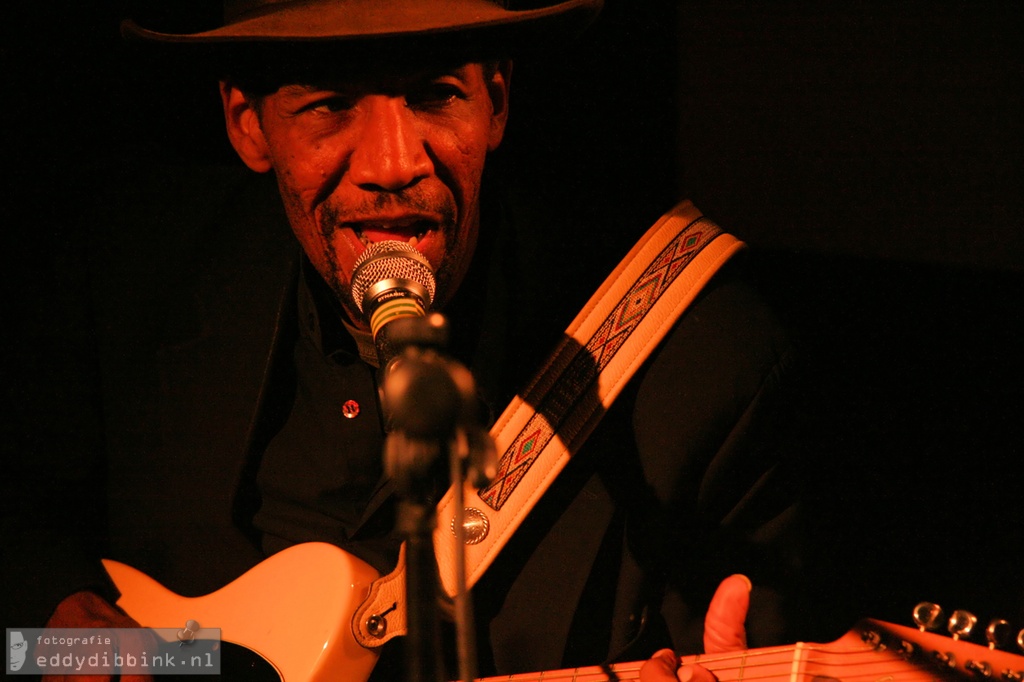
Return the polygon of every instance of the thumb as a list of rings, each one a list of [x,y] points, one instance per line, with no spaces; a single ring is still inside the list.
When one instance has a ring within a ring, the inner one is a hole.
[[[741,574],[735,574],[722,581],[711,600],[705,620],[704,633],[704,646],[706,654],[723,653],[747,649],[746,633],[744,624],[749,606],[750,594],[752,583],[747,577]]]

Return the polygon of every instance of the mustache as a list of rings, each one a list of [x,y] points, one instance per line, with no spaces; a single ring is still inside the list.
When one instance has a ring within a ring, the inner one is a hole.
[[[385,215],[405,212],[435,214],[442,216],[441,227],[446,230],[455,225],[457,212],[454,200],[449,194],[430,192],[414,187],[397,193],[383,192],[369,195],[355,203],[346,201],[344,205],[337,205],[328,201],[321,205],[321,227],[327,237],[342,224],[377,214]]]

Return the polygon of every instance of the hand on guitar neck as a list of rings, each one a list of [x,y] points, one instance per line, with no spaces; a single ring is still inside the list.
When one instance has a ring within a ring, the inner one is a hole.
[[[734,652],[746,649],[745,621],[749,603],[751,584],[748,578],[737,574],[723,580],[712,599],[705,619],[704,636],[704,651],[709,654]],[[707,669],[697,665],[680,665],[680,657],[670,649],[664,649],[655,653],[640,669],[640,682],[714,682],[717,678]]]

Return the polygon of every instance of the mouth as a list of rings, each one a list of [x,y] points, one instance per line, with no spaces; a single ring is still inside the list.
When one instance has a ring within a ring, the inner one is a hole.
[[[440,221],[432,216],[416,215],[389,217],[370,217],[360,220],[347,221],[344,226],[352,230],[355,235],[364,247],[374,243],[391,240],[405,242],[415,247],[430,234],[440,230]]]

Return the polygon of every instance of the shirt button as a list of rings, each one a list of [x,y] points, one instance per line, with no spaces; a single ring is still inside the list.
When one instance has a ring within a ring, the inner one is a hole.
[[[342,407],[342,414],[347,419],[354,419],[360,414],[360,406],[355,400],[347,400]]]

